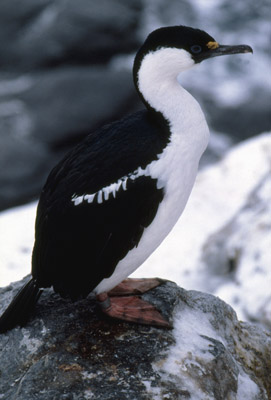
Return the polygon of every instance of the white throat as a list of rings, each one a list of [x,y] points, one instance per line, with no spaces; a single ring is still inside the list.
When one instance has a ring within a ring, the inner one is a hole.
[[[175,108],[178,104],[174,101],[178,98],[180,101],[186,92],[180,85],[177,80],[178,75],[183,71],[189,69],[195,65],[193,60],[188,52],[182,49],[170,48],[162,48],[156,51],[148,53],[143,59],[138,72],[138,86],[140,91],[147,102],[156,110],[165,113],[167,108],[171,107]]]
[[[168,120],[172,134],[177,134],[179,139],[184,138],[186,146],[190,143],[194,148],[196,152],[197,144],[202,143],[198,146],[199,158],[207,146],[209,133],[205,118],[200,106],[193,96],[184,89],[177,80],[178,75],[182,72],[194,66],[195,63],[189,52],[182,49],[170,48],[162,48],[156,51],[148,53],[143,59],[138,72],[138,87],[143,96],[152,108],[162,113],[164,117]]]

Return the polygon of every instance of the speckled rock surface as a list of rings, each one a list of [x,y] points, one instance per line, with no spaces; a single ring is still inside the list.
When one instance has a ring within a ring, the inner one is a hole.
[[[35,314],[24,328],[17,328],[0,336],[0,399],[19,400],[53,400],[110,399],[114,400],[183,399],[219,400],[232,399],[262,400],[270,398],[271,346],[271,338],[258,328],[251,325],[238,322],[234,311],[225,303],[213,296],[194,291],[186,291],[167,281],[159,287],[148,292],[143,297],[160,308],[165,317],[173,321],[173,330],[168,330],[107,320],[100,313],[94,300],[90,298],[74,303],[61,299],[50,290],[45,290],[37,306]],[[3,309],[22,282],[18,282],[0,291],[1,307]]]

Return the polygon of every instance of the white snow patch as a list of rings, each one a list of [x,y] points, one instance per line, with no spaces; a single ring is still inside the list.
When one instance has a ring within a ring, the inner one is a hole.
[[[260,391],[258,386],[257,386],[255,382],[252,381],[248,375],[243,372],[239,374],[238,379],[238,387],[237,394],[236,398],[239,400],[254,400],[259,398]]]
[[[212,346],[208,340],[201,336],[206,336],[214,339],[224,344],[222,338],[217,333],[211,325],[209,321],[212,316],[208,313],[204,313],[200,311],[195,311],[187,308],[179,311],[176,315],[174,321],[174,327],[173,334],[177,343],[172,347],[162,368],[170,374],[176,374],[176,367],[179,366],[182,370],[186,370],[194,366],[199,369],[201,369],[203,374],[206,373],[199,361],[195,359],[194,355],[202,358],[206,362],[210,361],[215,357],[209,352]],[[180,360],[185,360],[181,362]]]
[[[206,373],[204,365],[211,361],[214,357],[210,351],[212,350],[212,342],[201,336],[206,336],[223,343],[223,339],[219,336],[209,322],[210,314],[186,308],[182,308],[176,314],[174,320],[174,326],[173,333],[175,340],[175,344],[170,349],[164,361],[153,364],[153,369],[166,381],[175,381],[181,385],[182,389],[188,391],[192,400],[198,400],[199,398],[203,400],[212,400],[214,399],[205,393],[197,384],[196,379],[193,379],[194,374],[190,372],[196,370],[196,376],[204,376]],[[163,397],[158,397],[162,399]]]
[[[236,219],[235,230],[226,241],[226,248],[229,255],[234,252],[238,254],[236,271],[234,277],[234,281],[229,283],[223,284],[218,288],[215,294],[234,306],[240,318],[244,320],[250,319],[256,321],[260,320],[270,324],[271,318],[271,292],[270,288],[271,280],[271,255],[270,251],[271,247],[271,174],[256,192],[256,196],[255,203],[251,209],[242,210]]]
[[[28,205],[14,208],[0,213],[0,241],[1,245],[0,254],[0,286],[7,286],[10,282],[18,280],[30,273],[31,267],[31,257],[34,240],[34,229],[36,209],[36,203],[32,203]]]

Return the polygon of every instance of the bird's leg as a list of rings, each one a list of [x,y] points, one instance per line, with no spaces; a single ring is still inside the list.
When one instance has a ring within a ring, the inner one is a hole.
[[[142,294],[158,286],[163,283],[163,280],[158,278],[140,278],[142,279],[134,278],[128,278],[124,280],[118,285],[108,292],[109,297],[116,296],[133,295],[137,295]]]
[[[155,307],[138,296],[133,295],[127,296],[127,294],[142,293],[161,284],[161,280],[155,279],[139,279],[135,280],[131,279],[127,279],[111,291],[108,293],[104,292],[98,295],[97,298],[103,312],[110,317],[126,321],[167,328],[172,327],[169,323]]]

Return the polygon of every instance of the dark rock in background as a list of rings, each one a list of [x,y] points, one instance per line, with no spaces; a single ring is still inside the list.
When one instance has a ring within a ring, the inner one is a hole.
[[[17,96],[31,113],[33,125],[29,135],[39,142],[47,144],[52,150],[61,148],[77,142],[85,136],[91,129],[95,129],[115,119],[120,117],[131,109],[133,102],[133,84],[130,72],[111,69],[105,66],[95,67],[87,67],[77,66],[52,70],[32,76],[32,87]]]
[[[240,141],[266,131],[270,131],[271,127],[271,94],[268,90],[258,87],[251,91],[250,95],[251,97],[247,99],[240,105],[222,105],[216,102],[214,98],[210,99],[209,93],[201,93],[200,98],[208,117],[208,124],[216,131],[222,131],[227,133],[231,137],[234,142]]]
[[[130,0],[128,4],[126,0],[101,0],[97,2],[93,0],[59,0],[55,1],[49,0],[27,0],[23,2],[16,0],[2,0],[0,7],[0,34],[1,38],[0,51],[0,64],[1,70],[16,71],[26,71],[66,64],[99,64],[108,62],[115,54],[131,52],[136,49],[138,45],[137,29],[143,2],[135,0]]]
[[[167,281],[143,296],[173,321],[174,330],[169,330],[108,320],[101,315],[95,302],[90,298],[74,303],[61,299],[50,290],[45,290],[37,306],[35,314],[24,328],[16,328],[0,336],[0,392],[5,399],[14,400],[50,400],[85,399],[110,400],[193,399],[207,399],[222,400],[227,399],[267,400],[271,389],[270,382],[271,337],[259,328],[237,321],[235,313],[227,304],[213,296],[194,291],[186,291]],[[22,282],[18,282],[0,290],[1,308],[6,306]]]
[[[0,194],[0,210],[14,206],[21,202],[27,202],[34,198],[39,192],[47,174],[48,163],[51,162],[52,156],[45,146],[41,143],[34,141],[30,138],[25,138],[9,136],[1,136],[0,155],[0,185],[1,189]]]

